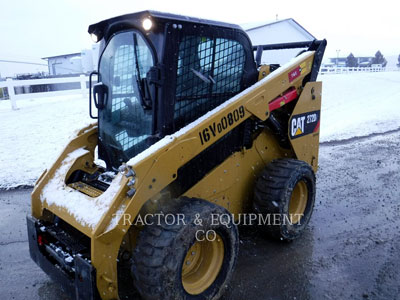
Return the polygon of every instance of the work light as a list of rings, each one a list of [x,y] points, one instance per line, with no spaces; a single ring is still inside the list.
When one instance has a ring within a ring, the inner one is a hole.
[[[93,42],[96,43],[100,40],[99,39],[97,35],[93,33],[90,34],[90,35]]]
[[[147,31],[151,29],[153,24],[151,20],[149,18],[145,18],[142,22],[142,27],[145,28],[143,29]]]

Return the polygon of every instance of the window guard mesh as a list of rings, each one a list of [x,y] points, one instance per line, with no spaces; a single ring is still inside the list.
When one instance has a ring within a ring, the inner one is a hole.
[[[176,95],[174,112],[175,128],[177,130],[198,118],[238,93],[241,89],[241,84],[245,59],[245,53],[243,47],[239,42],[232,40],[220,38],[211,38],[195,36],[184,36],[180,42],[177,69]]]

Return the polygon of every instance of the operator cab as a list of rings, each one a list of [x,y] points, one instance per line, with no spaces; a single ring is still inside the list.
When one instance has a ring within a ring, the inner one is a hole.
[[[115,168],[135,156],[166,135],[174,133],[256,82],[258,75],[251,43],[247,35],[239,26],[230,24],[150,11],[145,11],[114,18],[89,26],[89,32],[100,44],[101,54],[98,67],[98,83],[94,85],[93,92],[98,113],[99,158],[105,161],[108,169]]]

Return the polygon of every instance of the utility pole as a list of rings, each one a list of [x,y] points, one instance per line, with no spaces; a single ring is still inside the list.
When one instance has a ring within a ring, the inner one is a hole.
[[[338,69],[339,61],[339,54],[341,50],[339,49],[336,50],[337,55],[336,66]]]

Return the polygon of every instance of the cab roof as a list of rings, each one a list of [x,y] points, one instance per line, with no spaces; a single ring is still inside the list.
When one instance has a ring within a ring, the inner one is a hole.
[[[115,24],[118,28],[118,24],[140,28],[141,27],[141,23],[144,18],[149,18],[155,21],[155,23],[164,23],[172,21],[190,23],[195,24],[199,24],[209,26],[214,26],[238,30],[243,31],[243,29],[238,25],[216,21],[179,15],[148,10],[139,12],[123,15],[105,20],[101,21],[101,22],[90,25],[88,29],[89,34],[93,33],[102,37],[108,38],[110,34],[110,29],[113,28],[115,32]]]

